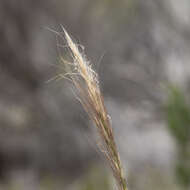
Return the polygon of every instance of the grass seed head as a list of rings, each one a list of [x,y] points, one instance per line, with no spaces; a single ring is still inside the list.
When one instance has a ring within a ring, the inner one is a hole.
[[[108,162],[112,170],[113,175],[116,180],[119,190],[127,190],[126,182],[124,176],[119,155],[115,141],[113,132],[110,120],[110,116],[108,114],[104,103],[104,99],[102,95],[100,90],[98,76],[96,72],[92,68],[91,64],[86,58],[84,52],[80,52],[77,44],[75,44],[65,29],[62,27],[66,41],[72,60],[73,61],[69,62],[61,58],[61,62],[64,63],[67,69],[66,77],[71,81],[77,91],[79,96],[79,100],[92,121],[93,121],[97,129],[97,133],[99,136],[100,141],[97,144],[100,150],[104,155]]]

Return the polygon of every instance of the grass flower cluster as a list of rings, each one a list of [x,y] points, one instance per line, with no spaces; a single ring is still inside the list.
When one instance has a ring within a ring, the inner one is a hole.
[[[96,72],[92,68],[91,64],[86,58],[85,54],[79,50],[79,46],[75,43],[73,41],[63,27],[64,37],[66,40],[68,50],[72,61],[66,61],[62,56],[61,61],[63,62],[67,69],[66,75],[61,77],[65,77],[71,81],[78,93],[77,97],[85,110],[95,125],[97,129],[97,133],[100,139],[97,143],[100,150],[104,155],[111,168],[112,172],[117,184],[118,190],[127,190],[126,180],[125,179],[119,155],[115,141],[109,115],[108,114],[104,103],[104,99],[102,95],[100,90],[98,77]]]

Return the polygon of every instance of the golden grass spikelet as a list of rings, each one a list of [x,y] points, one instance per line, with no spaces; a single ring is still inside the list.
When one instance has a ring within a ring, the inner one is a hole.
[[[69,62],[61,58],[61,60],[65,65],[68,69],[66,74],[68,79],[71,81],[78,92],[79,96],[79,100],[92,121],[93,121],[97,129],[100,138],[100,142],[97,143],[100,150],[104,155],[108,162],[112,170],[114,178],[115,178],[118,186],[118,190],[127,190],[126,182],[124,176],[119,155],[115,141],[112,128],[108,114],[105,106],[103,97],[100,90],[99,84],[98,77],[96,73],[92,68],[89,62],[85,57],[85,55],[80,52],[78,46],[73,41],[64,28],[63,27],[64,34],[72,60],[72,62]]]

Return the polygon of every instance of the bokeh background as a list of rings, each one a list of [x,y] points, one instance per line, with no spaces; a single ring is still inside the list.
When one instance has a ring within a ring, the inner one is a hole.
[[[96,149],[93,127],[84,111],[73,95],[70,84],[65,80],[46,82],[58,73],[63,71],[57,60],[64,51],[65,42],[54,31],[62,32],[60,24],[63,25],[77,43],[84,45],[85,51],[99,75],[101,88],[104,95],[106,105],[111,116],[116,139],[126,173],[129,190],[190,190],[190,109],[188,105],[190,94],[190,0],[184,0],[117,0],[0,0],[0,7],[0,189],[5,190],[102,190],[113,189],[114,182],[107,165]]]

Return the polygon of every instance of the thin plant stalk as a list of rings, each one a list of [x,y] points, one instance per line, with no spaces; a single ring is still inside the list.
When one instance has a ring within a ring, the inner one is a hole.
[[[96,72],[92,68],[91,64],[86,58],[84,52],[81,53],[77,44],[76,45],[63,27],[64,35],[72,61],[66,61],[62,56],[60,61],[66,66],[67,70],[66,75],[62,75],[62,77],[65,77],[71,81],[78,93],[78,97],[77,97],[90,118],[96,126],[98,135],[100,140],[97,143],[100,150],[104,155],[111,169],[117,184],[118,190],[128,190],[119,154],[115,141],[113,131],[110,120],[110,116],[108,114],[104,103],[104,99],[102,95],[100,90],[98,77]]]

